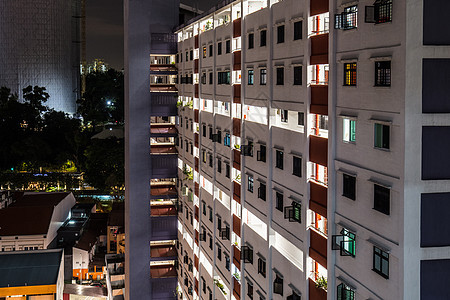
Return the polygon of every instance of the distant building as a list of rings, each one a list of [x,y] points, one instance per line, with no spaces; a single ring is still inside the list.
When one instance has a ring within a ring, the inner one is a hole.
[[[30,85],[46,87],[50,97],[46,104],[51,108],[71,114],[76,114],[76,101],[79,97],[79,61],[80,49],[79,32],[80,0],[61,1],[53,0],[16,0],[14,1],[0,1],[0,86],[6,86],[22,98],[22,89]]]
[[[106,255],[105,260],[107,268],[106,269],[106,279],[108,295],[108,300],[124,300],[125,280],[125,259],[124,255]]]
[[[107,254],[124,254],[125,250],[124,215],[124,203],[114,203],[112,210],[109,214],[107,228]]]
[[[63,271],[64,267],[63,260],[63,249],[56,250],[24,251],[15,252],[0,253],[0,299],[12,298],[15,299],[38,299],[45,300],[50,299],[59,300],[63,300],[63,292],[64,288]]]
[[[26,193],[6,208],[0,210],[0,249],[2,252],[27,250],[38,250],[50,248],[56,243],[57,230],[64,222],[69,217],[71,208],[75,205],[75,199],[72,193]]]
[[[88,63],[86,70],[86,74],[89,74],[95,72],[105,72],[109,70],[110,69],[109,64],[105,63],[102,59],[94,59],[89,65]],[[84,74],[83,66],[81,64],[81,73]]]

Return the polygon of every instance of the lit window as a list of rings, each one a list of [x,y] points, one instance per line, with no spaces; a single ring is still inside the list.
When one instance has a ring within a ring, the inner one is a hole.
[[[377,123],[375,124],[374,125],[374,147],[382,149],[390,149],[390,126],[382,124]]]
[[[351,119],[344,118],[343,121],[343,140],[346,142],[355,142],[356,140],[356,121]]]
[[[355,63],[345,63],[344,66],[344,86],[356,86],[357,78],[357,64]]]

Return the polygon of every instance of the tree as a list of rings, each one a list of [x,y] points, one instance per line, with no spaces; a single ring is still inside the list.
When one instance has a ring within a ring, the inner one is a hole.
[[[123,74],[113,69],[109,69],[107,72],[95,72],[91,73],[86,76],[86,90],[81,100],[78,101],[79,107],[78,111],[86,123],[90,123],[95,131],[96,126],[108,122],[112,122],[123,123],[124,119],[124,81]]]

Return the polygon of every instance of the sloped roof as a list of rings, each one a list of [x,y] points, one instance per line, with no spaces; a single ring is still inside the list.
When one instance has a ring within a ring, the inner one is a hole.
[[[34,286],[41,285],[52,285],[57,283],[58,275],[63,251],[59,249],[57,250],[43,250],[8,252],[4,252],[0,253],[0,288],[7,287]]]
[[[70,194],[68,193],[25,193],[22,197],[5,209],[0,210],[0,236],[30,235],[47,234],[50,224],[54,208],[58,204]]]

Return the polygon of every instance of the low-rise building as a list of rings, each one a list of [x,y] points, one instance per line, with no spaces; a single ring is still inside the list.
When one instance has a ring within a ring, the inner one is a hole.
[[[63,300],[64,281],[63,276],[64,263],[63,262],[63,249],[53,249],[51,250],[25,251],[8,252],[0,253],[0,299],[12,298],[18,300],[32,299],[47,300]]]

